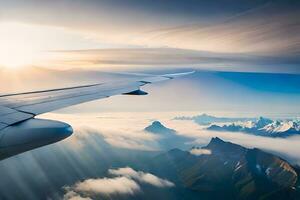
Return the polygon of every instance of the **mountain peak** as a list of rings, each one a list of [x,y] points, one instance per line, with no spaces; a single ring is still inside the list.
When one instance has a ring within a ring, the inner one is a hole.
[[[214,146],[221,145],[225,143],[227,142],[225,142],[221,139],[218,137],[214,137],[212,138],[211,139],[207,146],[209,147]]]
[[[205,148],[208,149],[212,150],[214,152],[218,152],[224,154],[229,154],[235,153],[237,154],[244,153],[246,150],[247,149],[241,146],[230,142],[226,142],[221,139],[217,137],[213,137],[209,143]]]
[[[258,128],[262,128],[269,124],[273,122],[273,120],[267,118],[261,117],[259,117],[256,123],[256,125]]]
[[[225,143],[225,141],[224,141],[218,137],[213,137],[210,142],[211,143]]]
[[[163,125],[161,122],[157,121],[153,121],[152,124],[145,128],[144,130],[148,132],[162,134],[174,134],[176,131],[172,129],[170,129]]]
[[[166,128],[160,121],[153,121],[151,125],[154,126],[156,126]]]

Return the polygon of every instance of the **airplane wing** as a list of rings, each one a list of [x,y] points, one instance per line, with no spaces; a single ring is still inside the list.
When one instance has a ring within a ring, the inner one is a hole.
[[[6,94],[0,95],[0,130],[23,121],[33,118],[37,115],[45,113],[66,107],[90,101],[104,98],[116,95],[123,94],[141,95],[148,94],[140,90],[141,87],[147,84],[168,80],[193,73],[195,72],[186,72],[184,73],[180,73],[159,75],[139,74],[135,74],[134,77],[127,81],[118,81],[88,85],[78,86],[74,87],[62,88],[48,90],[27,92],[22,93]]]

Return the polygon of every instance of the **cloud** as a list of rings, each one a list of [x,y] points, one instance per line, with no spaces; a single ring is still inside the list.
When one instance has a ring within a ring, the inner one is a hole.
[[[152,144],[151,146],[151,141],[155,143],[155,139],[151,140],[135,138],[129,137],[125,135],[123,136],[119,135],[117,136],[114,134],[113,134],[109,136],[105,135],[105,141],[109,143],[111,145],[115,147],[129,149],[142,150],[153,151],[158,150]],[[122,132],[125,134],[126,134],[126,132]],[[150,143],[148,142],[146,141],[150,141]]]
[[[247,53],[246,57],[250,55],[271,55],[275,57],[283,57],[287,63],[294,62],[294,58],[299,63],[299,5],[296,1],[267,1],[241,1],[235,1],[229,7],[225,0],[207,1],[174,1],[163,2],[127,1],[123,3],[112,1],[84,1],[80,0],[75,2],[68,0],[61,2],[55,1],[47,2],[43,1],[37,5],[35,0],[26,1],[26,5],[12,0],[1,4],[2,8],[1,13],[5,21],[19,21],[29,24],[43,24],[37,28],[47,34],[47,38],[40,41],[47,41],[44,48],[59,49],[83,49],[133,47],[166,47],[204,51],[230,53]],[[151,50],[132,54],[131,49],[124,49],[125,54],[117,51],[108,51],[95,56],[95,52],[89,51],[89,56],[84,52],[78,52],[79,56],[67,57],[69,67],[75,64],[87,66],[92,63],[96,66],[103,65],[143,65],[198,64],[215,61],[231,60],[233,58],[201,55],[196,56],[192,53],[184,56],[174,51],[174,56],[165,54],[164,50],[160,50],[158,54]],[[281,70],[285,71],[288,66],[280,66]],[[215,64],[208,67],[218,70]],[[106,56],[115,52],[116,57]],[[238,65],[239,70],[243,70],[244,66]],[[276,65],[267,71],[273,72]],[[63,31],[58,31],[57,27],[63,27]],[[39,47],[40,42],[32,40]],[[44,25],[53,29],[47,30]],[[268,62],[272,62],[274,58],[270,58]],[[59,38],[59,42],[56,42],[55,38]],[[50,32],[52,37],[48,40]],[[259,65],[255,70],[260,70]],[[65,11],[57,13],[57,10]],[[78,61],[76,57],[82,57]],[[59,62],[57,66],[63,66]],[[254,66],[250,65],[253,71]],[[79,14],[74,16],[74,12]],[[108,42],[103,44],[103,40]],[[56,43],[55,47],[51,43]],[[110,18],[109,22],[105,19]]]
[[[217,52],[228,52],[270,55],[279,55],[277,56],[287,55],[295,57],[299,54],[299,42],[300,38],[297,32],[299,32],[299,6],[286,5],[284,6],[279,3],[271,3],[256,9],[250,10],[231,17],[227,18],[216,23],[211,23],[207,26],[197,23],[174,27],[169,29],[157,30],[156,35],[152,31],[151,41],[158,44],[164,44],[173,47],[177,45],[181,48],[203,50]],[[288,39],[282,40],[281,38],[285,37]],[[180,42],[184,39],[184,43]]]
[[[92,200],[91,198],[87,197],[83,197],[79,194],[73,191],[69,191],[64,195],[63,200]]]
[[[259,71],[275,72],[270,70],[280,71],[272,66],[272,69],[267,69],[273,64],[284,64],[293,62],[294,63],[299,63],[300,59],[296,57],[292,59],[286,57],[281,54],[280,55],[272,56],[250,55],[238,53],[222,53],[210,52],[205,50],[196,50],[173,48],[146,48],[129,48],[107,49],[78,50],[50,52],[54,59],[61,58],[60,60],[56,60],[57,64],[63,66],[83,66],[81,65],[90,66],[113,66],[117,68],[121,66],[123,67],[136,68],[136,66],[151,67],[163,66],[167,65],[174,66],[183,66],[188,65],[188,67],[193,67],[203,69],[211,69],[212,65],[222,66],[224,70],[236,70],[236,66],[243,66],[238,68],[241,70],[249,71],[252,69],[245,67],[251,65],[253,71],[261,70]],[[293,69],[297,72],[297,67]],[[293,68],[288,70],[292,72]],[[258,65],[260,69],[257,69]]]
[[[145,173],[141,171],[136,171],[131,168],[127,167],[126,168],[112,169],[109,170],[109,173],[113,175],[129,177],[139,181],[140,182],[145,183],[158,187],[171,187],[175,186],[174,183],[171,182],[165,179],[162,179],[154,175],[149,173]]]
[[[80,115],[80,117],[75,115],[57,114],[47,114],[48,118],[67,122],[73,125],[75,130],[80,130],[80,132],[75,132],[71,138],[65,141],[64,145],[74,149],[87,144],[85,141],[91,141],[91,133],[99,134],[104,137],[109,144],[115,147],[143,150],[155,149],[155,144],[159,138],[138,130],[143,130],[149,123],[149,119],[153,119],[154,116],[168,127],[171,127],[176,130],[179,135],[185,136],[190,138],[194,141],[190,145],[198,145],[203,146],[207,145],[212,137],[219,137],[224,140],[239,144],[251,148],[256,147],[281,156],[291,162],[294,163],[300,164],[300,152],[299,148],[300,142],[300,136],[297,136],[285,138],[269,138],[236,132],[224,132],[208,131],[204,129],[205,127],[200,126],[192,121],[172,120],[175,116],[189,115],[188,113],[193,116],[198,113],[190,112],[172,112],[154,113],[143,112],[139,113],[101,113],[101,119],[98,114]]]
[[[90,196],[97,195],[103,195],[107,196],[119,194],[117,195],[133,195],[137,193],[142,191],[140,183],[147,184],[151,185],[155,187],[162,188],[174,187],[175,184],[165,179],[162,179],[152,174],[141,171],[136,171],[131,168],[127,167],[125,168],[113,169],[109,169],[109,174],[117,177],[109,178],[105,178],[89,179],[79,182],[74,185],[70,187],[68,186],[64,188],[66,192],[64,196],[64,200],[89,200]],[[83,193],[85,196],[87,197],[83,197]]]
[[[212,153],[211,150],[207,149],[200,149],[194,148],[189,151],[191,154],[198,156],[201,155],[210,155]]]
[[[140,186],[133,180],[129,178],[125,177],[117,177],[115,178],[110,178],[90,179],[86,180],[82,182],[77,183],[74,187],[75,191],[86,192],[86,193],[105,194],[109,194],[107,195],[114,194],[133,194],[139,191],[140,191]]]
[[[116,177],[114,178],[108,178],[88,179],[77,183],[73,186],[69,187],[70,186],[64,187],[64,188],[66,192],[63,198],[65,200],[90,200],[91,196],[100,195],[108,196],[117,194],[120,195],[133,195],[140,191],[141,189],[138,183],[135,181],[129,178],[125,177]],[[82,196],[85,195],[85,197]]]
[[[212,137],[218,137],[223,140],[228,141],[250,148],[259,148],[269,152],[273,153],[282,157],[290,162],[294,164],[300,164],[300,151],[299,147],[300,143],[300,136],[294,136],[286,138],[273,138],[251,135],[243,133],[237,132],[223,132],[211,131],[205,130],[205,126],[201,126],[191,121],[185,121],[170,120],[165,122],[166,126],[171,126],[180,134],[194,138],[194,142],[190,143],[193,145],[205,146],[208,144]]]
[[[50,118],[60,120],[68,123],[72,125],[74,130],[74,134],[64,143],[70,148],[81,150],[85,146],[90,144],[92,135],[99,135],[105,142],[114,147],[119,148],[138,150],[149,151],[155,151],[159,150],[157,145],[157,141],[160,137],[154,134],[144,132],[143,130],[149,123],[147,119],[135,118],[125,113],[116,115],[111,113],[101,114],[103,116],[99,117],[99,114],[91,114],[87,115],[81,115],[79,118],[74,115],[62,114],[45,114],[46,118]],[[112,119],[111,116],[115,116]]]

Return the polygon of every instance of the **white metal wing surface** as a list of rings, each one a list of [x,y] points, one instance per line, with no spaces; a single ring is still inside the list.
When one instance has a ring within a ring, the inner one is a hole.
[[[184,73],[180,73],[160,75],[136,74],[134,77],[127,81],[118,81],[88,85],[47,90],[10,94],[4,94],[0,95],[0,130],[5,128],[8,126],[24,121],[34,117],[37,115],[70,106],[90,101],[120,94],[135,94],[134,91],[139,91],[141,86],[152,83],[168,80],[193,73],[194,72],[186,72]]]

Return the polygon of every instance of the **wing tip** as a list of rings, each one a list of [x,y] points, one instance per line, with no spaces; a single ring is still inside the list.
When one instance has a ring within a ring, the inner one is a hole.
[[[194,71],[183,72],[170,74],[160,75],[163,77],[169,78],[172,79],[179,77],[188,75],[192,74],[196,72],[196,70],[192,70]]]

